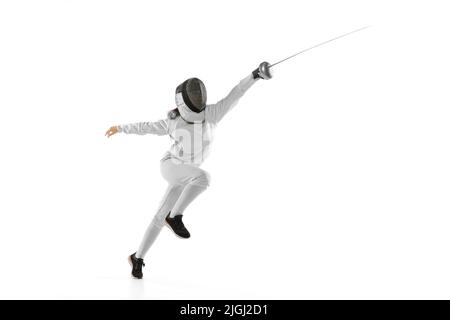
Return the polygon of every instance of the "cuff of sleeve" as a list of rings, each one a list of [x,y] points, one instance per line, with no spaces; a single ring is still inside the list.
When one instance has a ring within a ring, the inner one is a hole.
[[[259,72],[259,68],[255,69],[252,73],[252,76],[254,80],[256,80],[260,79]]]
[[[123,132],[123,130],[122,126],[118,125],[119,126],[116,126],[118,130],[119,133]]]

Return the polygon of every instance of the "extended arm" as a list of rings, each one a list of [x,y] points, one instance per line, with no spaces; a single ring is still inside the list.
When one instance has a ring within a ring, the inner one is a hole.
[[[121,125],[116,128],[118,128],[118,132],[122,132],[128,134],[137,134],[142,135],[146,134],[165,135],[168,133],[168,120],[160,120],[155,122],[143,122],[128,124]]]
[[[226,97],[215,104],[207,106],[205,110],[205,115],[206,121],[213,123],[217,123],[237,104],[239,100],[252,85],[259,79],[270,79],[272,75],[269,70],[269,68],[264,67],[268,65],[266,62],[262,62],[259,67],[248,76],[240,81],[239,84],[234,87]]]

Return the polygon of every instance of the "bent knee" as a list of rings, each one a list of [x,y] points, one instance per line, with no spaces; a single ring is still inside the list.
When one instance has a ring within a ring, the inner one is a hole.
[[[191,180],[190,184],[198,186],[206,189],[210,184],[211,178],[210,174],[205,171],[203,171],[203,172]]]

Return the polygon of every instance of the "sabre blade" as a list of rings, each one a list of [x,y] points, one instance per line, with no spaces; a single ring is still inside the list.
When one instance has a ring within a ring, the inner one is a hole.
[[[363,30],[369,27],[370,26],[367,26],[360,28],[347,33],[341,35],[336,37],[320,43],[308,48],[294,54],[275,63],[270,65],[269,68],[270,68],[285,61],[294,57],[300,54],[318,47],[328,43],[344,37],[349,35]]]

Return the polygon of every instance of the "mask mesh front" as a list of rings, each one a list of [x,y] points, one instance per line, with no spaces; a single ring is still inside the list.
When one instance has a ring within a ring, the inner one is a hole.
[[[197,111],[201,111],[205,107],[207,98],[206,89],[202,81],[198,79],[194,78],[193,79],[189,79],[186,85],[186,93],[190,102],[192,105],[196,110]]]
[[[190,78],[179,85],[176,89],[176,94],[181,93],[184,101],[187,106],[194,112],[199,112],[203,111],[206,105],[207,97],[206,87],[200,79],[196,78]]]

